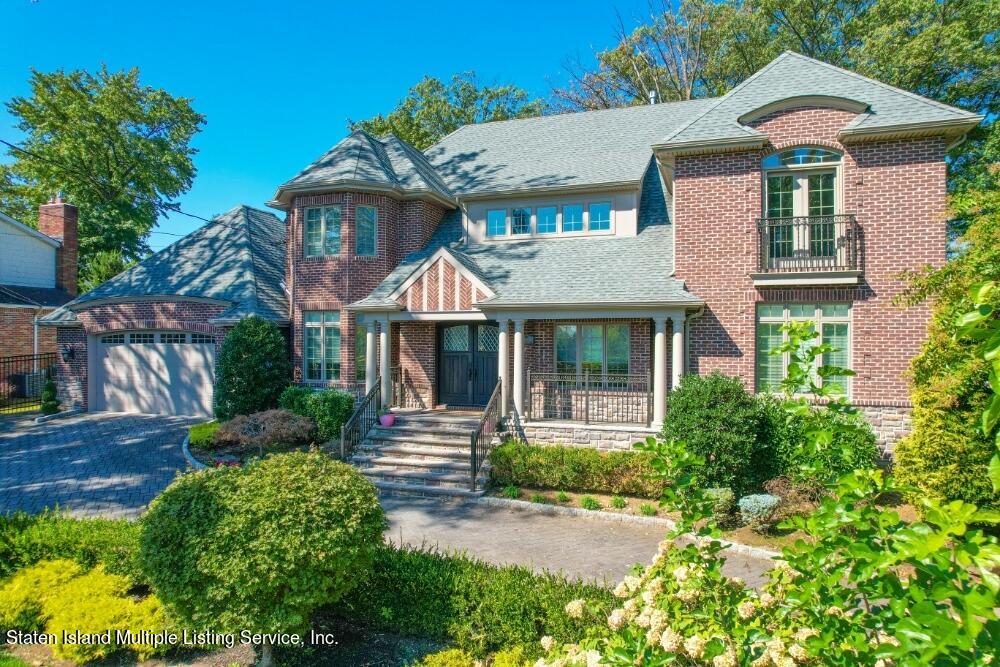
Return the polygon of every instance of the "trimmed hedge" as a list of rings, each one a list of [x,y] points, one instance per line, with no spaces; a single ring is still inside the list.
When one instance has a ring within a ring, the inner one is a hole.
[[[315,391],[307,387],[293,385],[286,388],[280,395],[279,404],[281,408],[312,419],[317,428],[317,437],[321,443],[339,439],[341,427],[350,417],[354,410],[355,399],[352,394],[334,389],[327,389]]]
[[[458,648],[482,658],[496,651],[521,647],[528,658],[540,656],[539,638],[549,634],[560,643],[580,640],[589,621],[572,619],[563,611],[568,602],[582,597],[609,610],[613,603],[612,593],[605,588],[568,580],[561,575],[536,574],[520,566],[497,567],[462,556],[443,556],[431,551],[387,546],[378,551],[372,569],[338,605],[328,608],[326,612],[382,631],[451,641]]]
[[[226,336],[219,350],[216,366],[215,397],[215,416],[221,421],[278,407],[278,397],[291,379],[291,369],[286,340],[280,329],[274,323],[255,316],[251,316],[238,322]]]
[[[653,478],[654,470],[651,464],[652,457],[644,452],[600,452],[591,448],[527,445],[511,441],[496,448],[490,455],[492,481],[499,486],[545,488],[577,492],[591,492],[659,499],[663,489],[663,482]]]

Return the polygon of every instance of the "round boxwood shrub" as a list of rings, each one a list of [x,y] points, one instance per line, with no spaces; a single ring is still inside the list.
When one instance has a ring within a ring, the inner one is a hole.
[[[55,381],[49,378],[44,384],[40,397],[41,403],[40,409],[43,415],[51,415],[60,412],[60,405],[57,396],[57,390]]]
[[[139,562],[155,591],[169,611],[189,627],[225,632],[306,633],[312,612],[320,605],[336,602],[366,574],[381,543],[385,520],[373,486],[351,467],[319,453],[292,453],[271,456],[242,468],[220,468],[191,473],[176,480],[153,503],[141,522]],[[264,644],[262,662],[270,662],[270,646]]]
[[[699,482],[705,486],[730,488],[738,495],[758,489],[776,473],[776,459],[767,439],[762,436],[762,410],[755,397],[748,393],[739,379],[715,372],[705,376],[692,374],[683,376],[679,387],[670,394],[663,433],[666,438],[685,441],[690,451],[703,457],[706,465],[699,472]]]
[[[218,419],[224,421],[236,416],[254,413],[278,407],[279,397],[290,381],[291,369],[285,338],[275,324],[253,315],[237,323],[225,338],[220,348],[216,364],[215,413]]]

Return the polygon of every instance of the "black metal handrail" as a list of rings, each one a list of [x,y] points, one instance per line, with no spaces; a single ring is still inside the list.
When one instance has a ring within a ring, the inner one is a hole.
[[[528,372],[528,400],[526,408],[527,418],[533,421],[552,420],[574,421],[586,423],[621,423],[650,425],[652,421],[652,380],[650,374],[592,373],[585,369],[580,373]]]
[[[501,411],[500,400],[502,389],[502,379],[498,379],[497,383],[484,409],[477,428],[471,435],[471,474],[470,487],[473,492],[477,491],[477,478],[482,465],[489,456],[494,446],[494,437],[502,428],[503,415]]]
[[[341,459],[345,461],[353,452],[359,443],[364,440],[370,430],[378,420],[379,407],[381,403],[381,380],[377,377],[374,386],[362,399],[351,416],[341,427],[341,438],[340,447]]]
[[[758,220],[759,257],[758,270],[762,273],[783,272],[860,270],[861,231],[854,214],[823,215],[762,218]]]
[[[42,390],[47,380],[55,378],[55,369],[57,362],[57,352],[0,357],[0,414],[9,414],[34,411],[40,408]]]

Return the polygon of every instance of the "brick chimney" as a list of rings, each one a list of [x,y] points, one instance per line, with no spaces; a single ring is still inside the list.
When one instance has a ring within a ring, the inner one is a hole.
[[[39,206],[38,223],[38,230],[44,234],[61,242],[56,254],[56,286],[75,296],[77,292],[78,260],[78,208],[64,202],[61,195],[55,195],[48,203]]]

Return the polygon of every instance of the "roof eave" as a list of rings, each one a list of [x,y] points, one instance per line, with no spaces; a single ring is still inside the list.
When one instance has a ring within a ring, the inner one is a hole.
[[[403,310],[403,308],[399,303],[389,304],[361,304],[359,301],[345,306],[347,310],[358,312],[397,312]]]
[[[626,310],[647,309],[652,310],[666,308],[689,307],[699,307],[706,304],[703,300],[695,298],[683,299],[625,302],[575,302],[571,303],[561,302],[502,302],[496,303],[488,301],[479,302],[478,307],[482,310],[514,310],[537,309],[564,310],[576,310],[582,308],[597,308],[611,310]]]
[[[294,185],[282,185],[276,192],[273,199],[268,202],[268,206],[287,211],[291,205],[292,195],[347,191],[357,191],[390,194],[403,200],[426,199],[439,203],[448,208],[458,208],[456,200],[428,188],[402,188],[397,186],[373,184],[369,182],[352,179],[337,179],[328,181],[320,181]]]
[[[459,195],[463,201],[470,201],[538,195],[556,193],[597,192],[640,188],[642,181],[641,177],[634,180],[626,180],[588,184],[553,186],[534,188],[518,188],[503,190],[460,192]]]
[[[764,147],[768,140],[765,135],[745,137],[731,137],[718,139],[681,142],[672,142],[654,145],[653,148],[655,152],[677,155],[730,152],[746,150],[756,150]]]
[[[0,219],[1,219],[26,234],[44,242],[56,248],[60,247],[63,244],[57,239],[50,237],[34,228],[28,226],[7,215],[0,213]]]
[[[985,116],[975,115],[970,117],[937,121],[907,123],[876,127],[848,127],[841,130],[838,134],[838,140],[842,143],[860,143],[870,141],[941,135],[952,137],[962,137],[982,122]]]

